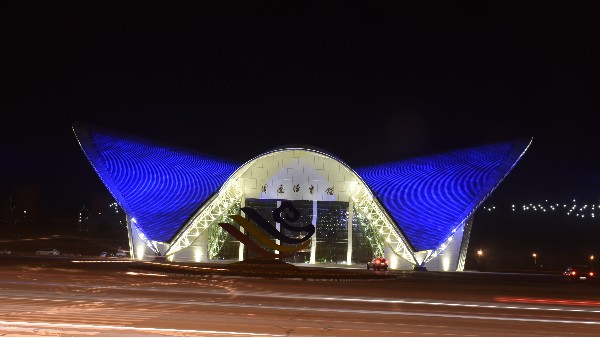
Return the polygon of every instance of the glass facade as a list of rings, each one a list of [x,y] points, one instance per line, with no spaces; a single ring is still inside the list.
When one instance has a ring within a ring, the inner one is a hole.
[[[300,218],[295,222],[287,224],[293,225],[302,226],[310,224],[316,225],[312,222],[313,214],[313,202],[305,200],[297,200],[292,202],[297,210],[298,209]],[[297,252],[292,256],[283,259],[284,261],[292,263],[310,263],[310,253],[312,242],[304,249]],[[295,238],[301,238],[307,235],[307,232],[296,232],[287,230],[282,228],[281,230],[284,235],[288,237]],[[288,245],[283,243],[282,243],[282,245]],[[313,241],[310,238],[309,241]]]
[[[337,201],[317,201],[316,228],[316,263],[325,263],[345,264],[347,259],[348,243],[348,231],[349,203]],[[376,238],[372,230],[368,225],[367,221],[355,216],[352,221],[352,263],[364,263],[371,260],[374,254],[373,245],[377,246]],[[246,199],[246,206],[255,210],[275,228],[277,223],[273,220],[272,211],[277,208],[278,200],[272,199]],[[313,223],[313,201],[301,200],[291,201],[300,214],[298,221],[287,223],[293,226],[302,226]],[[227,234],[222,247],[215,259],[235,260],[239,258],[239,242],[232,236]],[[281,260],[292,263],[310,263],[312,243],[304,249],[297,252],[292,256]],[[307,232],[296,232],[280,227],[280,231],[287,237],[298,238],[306,236]],[[260,257],[259,255],[245,247],[243,257],[250,258]],[[279,245],[288,246],[293,244],[280,243]],[[273,237],[265,231],[265,235],[271,238]],[[232,221],[231,224],[239,228],[239,226]]]
[[[355,209],[353,213],[352,232],[352,263],[355,264],[366,263],[372,260],[376,256],[380,257],[383,256],[383,248],[380,241],[377,238],[375,232],[366,219],[360,216]]]
[[[317,213],[316,236],[317,240],[316,263],[336,263],[340,264],[345,263],[347,259],[348,241],[348,202],[330,201],[319,201],[317,204]]]

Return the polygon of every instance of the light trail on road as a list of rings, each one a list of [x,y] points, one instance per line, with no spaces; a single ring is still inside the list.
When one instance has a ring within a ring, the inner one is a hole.
[[[515,309],[535,311],[550,311],[600,313],[600,307],[596,308],[600,303],[591,301],[548,300],[544,302],[541,300],[536,301],[530,298],[500,297],[495,298],[496,302],[509,303],[523,303],[527,302],[540,304],[565,305],[569,307],[543,306],[508,305],[486,302],[468,302],[462,301],[442,302],[433,300],[411,299],[410,298],[398,299],[347,297],[335,297],[327,295],[303,294],[293,294],[261,292],[249,292],[213,289],[209,291],[195,290],[191,291],[187,289],[179,291],[176,288],[172,290],[160,290],[160,292],[176,293],[181,292],[188,294],[203,294],[208,295],[239,296],[261,298],[303,299],[308,300],[322,301],[353,302],[392,304],[423,305],[432,306],[462,307],[475,308],[504,309],[516,310]],[[114,286],[109,287],[102,285],[93,285],[65,284],[69,287],[76,287],[114,289]],[[148,292],[152,292],[152,289],[144,288],[129,287],[130,290],[136,290]],[[136,301],[136,299],[118,300],[119,301]],[[36,282],[32,284],[49,284],[47,283]]]
[[[149,333],[147,335],[155,335],[156,333],[167,334],[182,334],[180,333],[198,335],[221,335],[244,336],[262,336],[279,337],[284,335],[265,334],[246,332],[223,331],[201,330],[179,329],[170,329],[143,327],[121,326],[103,325],[81,324],[51,323],[41,322],[4,321],[0,319],[0,329],[23,329],[23,327],[39,327],[59,329],[80,329],[105,330],[130,331]],[[75,332],[79,334],[83,332]],[[93,333],[97,334],[100,332],[95,332]]]
[[[237,309],[243,308],[255,310],[296,311],[322,312],[327,313],[375,315],[425,317],[436,317],[470,319],[552,323],[577,324],[600,325],[600,321],[555,319],[526,317],[519,317],[484,315],[470,315],[446,313],[438,313],[422,311],[397,311],[354,309],[345,309],[325,307],[293,306],[280,306],[256,304],[247,304],[238,302],[192,301],[162,300],[156,299],[152,303],[174,305],[186,305],[198,307],[233,307]],[[566,311],[584,312],[580,309],[531,307],[502,306],[466,303],[453,303],[418,301],[394,300],[376,300],[329,297],[323,298],[315,297],[305,297],[308,295],[274,295],[262,294],[262,298],[291,298],[296,299],[300,296],[305,300],[309,298],[314,300],[343,301],[367,301],[371,303],[380,303],[447,306],[454,307],[458,306],[491,308],[496,309]],[[90,300],[113,303],[148,303],[147,299],[124,297],[117,299],[106,297],[80,295],[74,296],[60,295],[61,298],[83,301]],[[52,301],[57,299],[49,298],[7,297],[0,297],[0,299],[46,301]],[[599,310],[585,312],[600,312]],[[257,295],[250,295],[257,298]],[[214,295],[214,291],[209,293]]]
[[[399,304],[454,307],[481,308],[498,309],[546,311],[600,313],[600,302],[588,301],[561,300],[555,299],[553,301],[528,298],[504,297],[497,297],[493,300],[502,304],[487,302],[446,301],[424,300],[405,298],[397,298],[393,299],[368,297],[344,297],[325,295],[285,293],[257,292],[248,292],[231,290],[224,286],[219,287],[208,291],[184,289],[179,291],[176,287],[170,290],[161,289],[160,292],[194,294],[233,296],[239,296],[261,298],[302,299],[306,300],[325,301],[392,304]],[[83,285],[79,284],[61,284],[38,282],[28,282],[29,284],[77,287],[105,289],[114,289],[114,285],[109,287],[104,285],[94,284]],[[511,305],[504,305],[504,303],[528,303],[562,305],[567,305],[568,307],[533,306]],[[153,292],[153,289],[137,287],[128,287],[129,290],[135,290],[147,292]],[[129,299],[125,301],[137,301],[134,299]],[[0,286],[3,283],[12,283],[10,282],[0,282]],[[124,301],[122,298],[116,301]]]
[[[553,286],[541,293],[539,279],[527,285],[517,275],[518,284],[503,281],[482,284],[471,274],[460,275],[460,281],[453,282],[444,274],[444,280],[436,281],[436,276],[425,274],[427,281],[395,280],[379,282],[316,282],[198,276],[155,276],[151,274],[132,274],[117,270],[94,270],[89,274],[63,269],[29,269],[9,270],[0,281],[0,333],[9,334],[78,336],[110,335],[115,336],[400,336],[483,336],[530,335],[553,336],[557,334],[584,336],[600,331],[600,308],[595,300],[598,290],[593,287],[563,290]]]

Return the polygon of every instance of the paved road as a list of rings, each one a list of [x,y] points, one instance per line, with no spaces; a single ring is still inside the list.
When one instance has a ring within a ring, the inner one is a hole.
[[[394,280],[351,282],[255,279],[251,278],[169,276],[157,274],[135,273],[121,268],[118,262],[86,262],[55,266],[37,258],[34,262],[13,264],[4,259],[0,264],[0,334],[12,336],[24,335],[83,336],[409,336],[598,336],[600,332],[600,287],[596,284],[563,284],[554,276],[465,273],[387,272],[397,276]]]

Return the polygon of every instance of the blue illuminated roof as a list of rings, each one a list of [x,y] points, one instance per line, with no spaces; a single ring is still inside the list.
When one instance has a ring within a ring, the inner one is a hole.
[[[216,192],[239,166],[239,164],[172,146],[161,145],[135,136],[81,123],[74,123],[73,129],[82,149],[107,188],[127,214],[136,219],[137,226],[149,240],[168,242],[175,234],[207,200],[210,196]]]
[[[469,218],[511,170],[529,146],[531,139],[520,139],[506,142],[470,148],[446,153],[355,169],[356,173],[364,180],[413,246],[416,251],[437,249],[463,221]]]
[[[74,123],[73,129],[84,152],[103,182],[119,204],[129,216],[135,218],[137,226],[150,241],[170,242],[174,236],[240,166],[240,164],[172,146],[156,143],[136,136],[82,123]],[[470,217],[513,168],[531,143],[531,139],[519,139],[445,153],[361,168],[354,170],[364,181],[416,251],[437,249],[452,233],[459,226]],[[290,148],[278,147],[266,153]],[[342,161],[326,152],[320,151],[330,156],[345,165]]]

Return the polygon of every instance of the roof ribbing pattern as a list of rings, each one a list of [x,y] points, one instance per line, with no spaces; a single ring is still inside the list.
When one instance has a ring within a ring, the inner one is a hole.
[[[171,146],[161,145],[135,136],[81,123],[74,123],[73,129],[82,149],[107,188],[127,214],[136,219],[136,225],[149,240],[167,242],[191,218],[195,211],[205,203],[210,196],[218,190],[239,166],[238,164],[195,152],[190,151]]]
[[[520,139],[501,143],[487,145],[440,154],[361,168],[355,170],[371,189],[413,246],[416,251],[437,249],[463,221],[470,217],[506,176],[525,152],[532,139]]]

